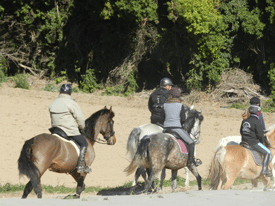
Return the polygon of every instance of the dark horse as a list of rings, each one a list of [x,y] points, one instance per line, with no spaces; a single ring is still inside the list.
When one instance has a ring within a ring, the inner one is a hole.
[[[19,175],[26,175],[30,180],[25,187],[22,198],[26,198],[31,191],[34,190],[38,198],[42,198],[42,192],[40,179],[47,169],[54,172],[61,173],[70,173],[77,183],[75,198],[79,198],[81,193],[85,188],[84,180],[86,176],[86,172],[80,174],[76,172],[76,167],[78,159],[78,154],[76,149],[72,143],[63,140],[55,135],[43,133],[28,140],[24,143],[18,162]],[[85,159],[87,165],[90,166],[94,160],[95,156],[93,145],[97,140],[99,133],[102,134],[108,145],[114,145],[116,141],[116,138],[114,134],[113,127],[114,122],[113,119],[114,115],[112,108],[108,109],[106,107],[96,112],[87,119],[86,118],[84,132],[88,143],[88,147]]]
[[[138,140],[139,134],[143,133],[144,127],[133,130],[129,137],[127,145],[127,151],[133,156],[132,161],[125,171],[129,175],[134,172],[137,167],[138,169],[136,172],[135,179],[135,183],[139,175],[142,174],[145,180],[145,175],[142,168],[146,168],[149,176],[148,180],[145,186],[145,192],[147,192],[151,186],[155,179],[157,174],[162,170],[161,181],[160,188],[162,188],[162,184],[165,177],[165,169],[172,169],[172,181],[173,179],[172,190],[176,189],[176,184],[177,170],[186,167],[196,176],[200,190],[201,188],[201,178],[197,171],[196,167],[189,167],[187,164],[188,155],[181,152],[177,142],[171,134],[167,134],[160,132],[155,128],[150,126],[151,130],[147,129],[146,132],[149,136],[142,137],[140,141]],[[191,136],[195,142],[200,142],[200,125],[203,118],[200,112],[192,109],[188,111],[187,119],[184,128],[189,134],[193,133]],[[131,185],[134,187],[136,185]]]

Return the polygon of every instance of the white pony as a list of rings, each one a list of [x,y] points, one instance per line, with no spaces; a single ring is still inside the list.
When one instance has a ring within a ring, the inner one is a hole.
[[[137,150],[139,143],[144,136],[149,135],[156,133],[162,132],[163,128],[157,125],[148,123],[150,124],[145,124],[138,127],[135,127],[131,132],[128,138],[127,145],[127,153],[129,153],[131,160],[132,160]],[[200,124],[202,120],[201,118],[196,118],[192,128],[189,132],[191,137],[195,142],[197,145],[200,141]],[[132,184],[132,187],[136,187],[137,181],[141,174],[143,178],[146,182],[146,173],[144,169],[145,168],[138,168],[136,174],[135,173],[135,178]],[[199,111],[194,110],[194,106],[189,107],[185,106],[186,108],[186,118],[194,111],[199,114],[202,118],[201,111],[197,112]],[[189,187],[189,170],[186,166],[185,168],[186,174],[186,178],[185,185]],[[165,175],[165,168],[162,172],[162,175]],[[195,148],[195,152],[194,156],[196,156],[196,150]]]
[[[229,136],[225,137],[219,140],[219,142],[214,150],[215,153],[220,147],[224,147],[228,145],[235,145],[240,143],[241,141],[241,136]],[[273,187],[275,187],[275,158],[272,159],[273,168],[272,172],[273,174],[273,178],[274,182]],[[275,125],[273,125],[269,127],[265,130],[266,132],[270,131],[270,130],[275,128]]]

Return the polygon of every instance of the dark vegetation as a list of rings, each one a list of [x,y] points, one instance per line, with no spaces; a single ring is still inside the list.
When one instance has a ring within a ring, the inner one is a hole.
[[[93,92],[98,89],[105,89],[105,94],[110,95],[120,94],[126,95],[146,89],[152,89],[156,87],[162,77],[169,77],[186,92],[192,89],[213,92],[222,80],[222,75],[225,70],[237,68],[252,76],[255,83],[260,86],[260,95],[268,96],[273,100],[275,96],[275,25],[275,3],[271,0],[262,1],[250,0],[207,0],[203,1],[193,0],[105,0],[101,1],[93,0],[46,0],[42,1],[26,0],[11,1],[7,0],[2,0],[0,4],[0,80],[20,74],[30,74],[42,78],[53,80],[57,83],[66,81],[78,84],[80,89],[85,92]]]

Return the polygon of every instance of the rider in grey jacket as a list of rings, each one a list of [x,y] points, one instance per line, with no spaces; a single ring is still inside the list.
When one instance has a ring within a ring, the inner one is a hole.
[[[195,160],[194,157],[194,151],[195,143],[188,133],[183,129],[182,125],[184,124],[185,120],[185,112],[183,104],[181,103],[179,99],[180,95],[180,91],[176,88],[171,88],[173,89],[169,90],[170,96],[166,102],[163,106],[164,111],[163,115],[164,123],[164,128],[163,132],[167,132],[168,130],[174,132],[178,134],[184,142],[188,144],[188,155],[189,153],[188,160],[188,164],[191,166],[196,166]]]
[[[72,89],[70,84],[63,84],[60,89],[60,93],[57,99],[54,100],[49,107],[49,110],[51,118],[51,124],[52,128],[50,130],[53,134],[57,130],[62,130],[68,137],[72,139],[79,144],[80,148],[80,154],[77,166],[76,168],[78,173],[88,173],[92,170],[85,164],[85,157],[87,149],[88,144],[85,138],[81,135],[80,130],[83,130],[85,126],[85,121],[83,113],[78,104],[74,101],[72,97],[71,98]]]

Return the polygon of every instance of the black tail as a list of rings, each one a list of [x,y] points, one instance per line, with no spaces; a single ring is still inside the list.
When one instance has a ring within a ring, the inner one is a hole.
[[[27,140],[24,144],[22,149],[21,152],[20,156],[18,160],[18,164],[19,174],[20,176],[25,175],[32,181],[39,181],[40,175],[40,173],[38,169],[33,162],[34,160],[35,162],[35,158],[31,153],[31,148],[33,144],[34,140],[34,138]]]

